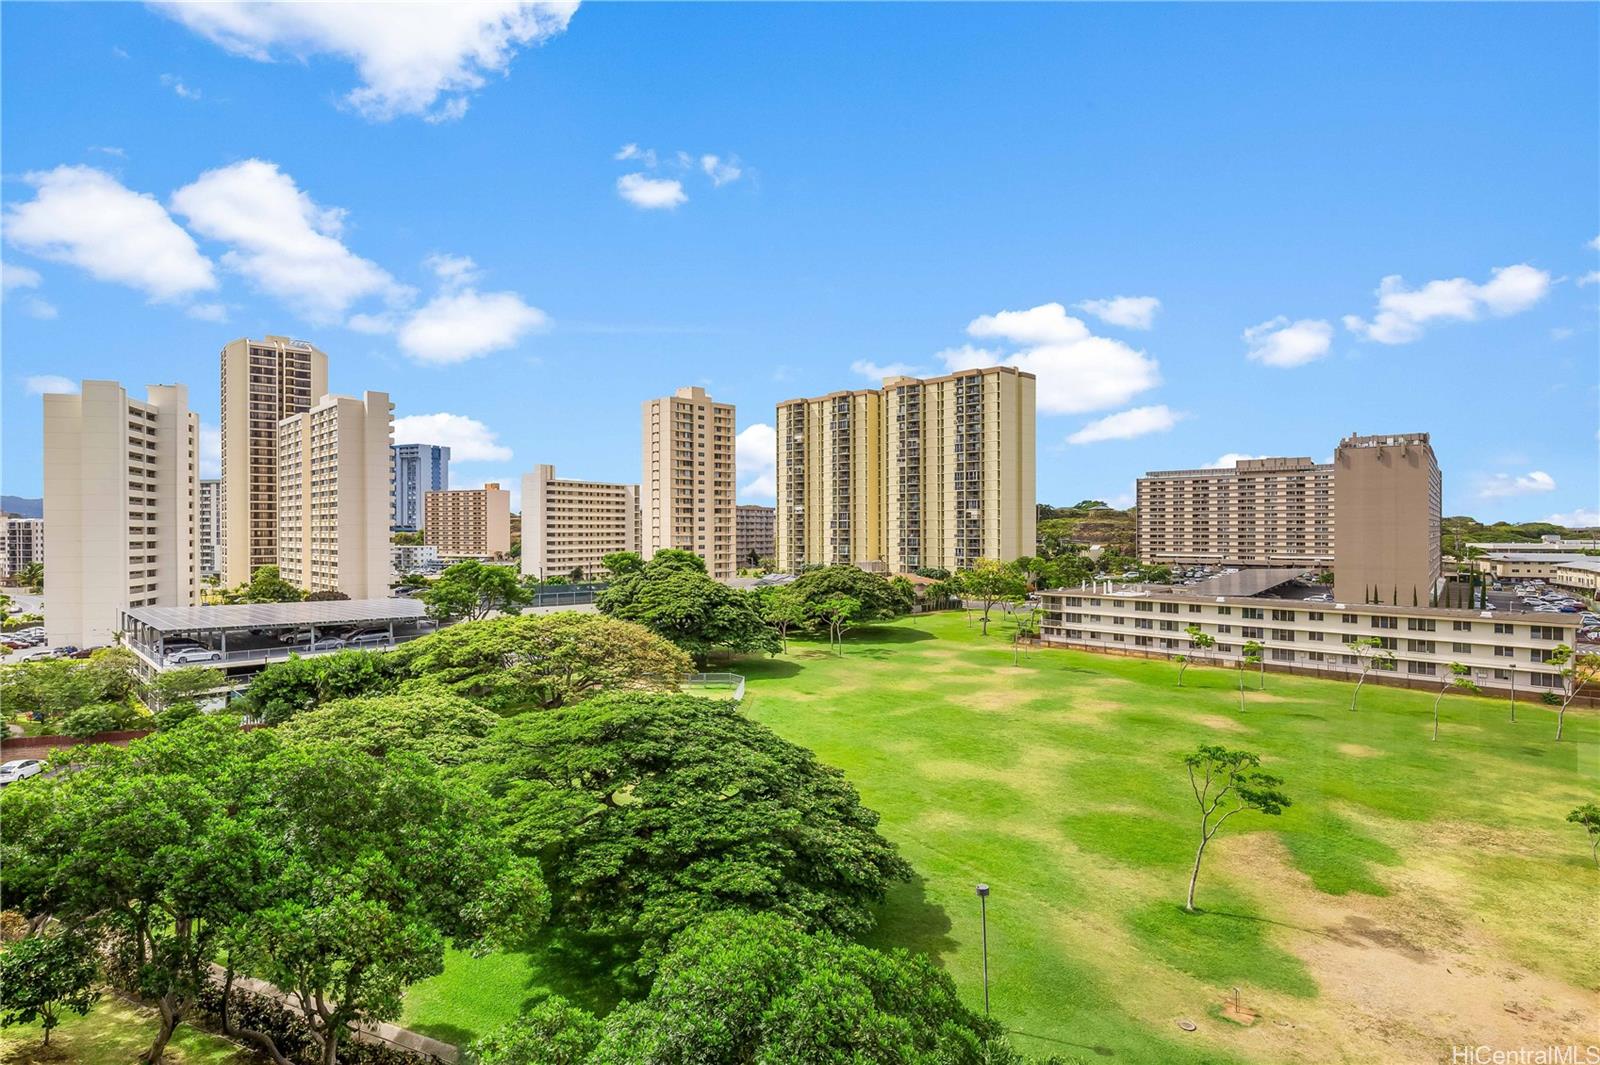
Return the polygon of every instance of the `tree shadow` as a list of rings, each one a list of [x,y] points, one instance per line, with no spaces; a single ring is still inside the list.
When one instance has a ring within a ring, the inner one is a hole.
[[[740,673],[748,679],[787,679],[798,675],[805,670],[804,664],[798,661],[781,657],[760,659],[752,658],[737,659],[728,663],[732,671]]]
[[[484,1033],[471,1030],[454,1024],[444,1023],[416,1023],[408,1026],[410,1030],[437,1040],[459,1047],[467,1047]]]
[[[919,642],[936,639],[934,634],[921,629],[903,626],[886,626],[864,625],[852,630],[847,638],[871,633],[871,639],[881,643],[906,643]]]
[[[1318,936],[1326,936],[1327,929],[1309,927],[1250,914],[1245,914],[1222,910],[1211,910],[1197,906],[1193,914],[1178,908],[1185,917],[1206,916],[1235,920],[1290,929]]]
[[[885,900],[876,910],[877,923],[873,930],[861,938],[864,944],[880,949],[899,947],[924,955],[942,968],[944,954],[955,949],[956,944],[951,934],[954,925],[943,907],[929,900],[926,893],[926,880],[914,871],[911,878],[888,889]]]
[[[1014,1028],[1007,1028],[1007,1034],[1019,1036],[1058,1046],[1074,1048],[1087,1051],[1101,1057],[1116,1057],[1116,1052],[1113,1048],[1102,1045],[1093,1045],[1078,1043],[1059,1038],[1040,1035]]]

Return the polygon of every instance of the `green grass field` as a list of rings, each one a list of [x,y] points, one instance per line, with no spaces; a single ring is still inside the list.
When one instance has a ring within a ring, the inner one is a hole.
[[[1600,873],[1566,811],[1600,793],[1600,724],[1592,713],[1568,713],[1567,739],[1556,745],[1552,712],[1523,702],[1511,724],[1506,700],[1447,695],[1439,742],[1429,741],[1431,695],[1367,685],[1353,714],[1348,684],[1271,674],[1240,713],[1233,671],[1194,667],[1177,688],[1175,664],[1057,650],[1035,651],[1015,667],[1003,621],[985,641],[959,612],[906,620],[852,634],[840,659],[820,645],[794,641],[789,655],[736,665],[749,677],[746,712],[845,771],[919,874],[892,894],[872,942],[924,951],[946,968],[974,1006],[983,1002],[976,881],[988,881],[991,1005],[1024,1050],[1117,1062],[1447,1061],[1452,1043],[1514,1046],[1600,1042]],[[1180,757],[1203,741],[1259,752],[1295,801],[1281,818],[1240,814],[1211,845],[1195,916],[1180,910],[1198,819]],[[522,957],[452,958],[447,973],[412,990],[404,1023],[458,1041],[486,1031],[549,986],[583,997]]]
[[[8,1065],[41,1065],[45,1063],[66,1063],[70,1065],[104,1065],[133,1062],[147,1049],[160,1027],[157,1012],[109,994],[102,997],[84,1017],[68,1013],[52,1034],[49,1047],[42,1045],[40,1025],[17,1025],[0,1030],[0,1061]],[[163,1058],[170,1065],[253,1065],[258,1057],[221,1038],[184,1025],[177,1028]]]

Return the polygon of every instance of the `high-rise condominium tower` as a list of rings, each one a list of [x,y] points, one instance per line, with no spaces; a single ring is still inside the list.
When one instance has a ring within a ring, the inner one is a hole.
[[[83,381],[80,393],[44,395],[44,505],[49,567],[46,589],[46,630],[50,645],[97,646],[111,644],[120,608],[144,606],[192,606],[198,604],[198,564],[196,538],[199,418],[189,410],[186,386],[150,385],[146,401],[135,400],[115,381]]]
[[[392,459],[392,405],[386,393],[368,391],[360,398],[328,395],[307,411],[283,419],[278,425],[277,502],[278,526],[276,562],[283,578],[310,592],[338,590],[353,599],[386,598],[391,580],[390,534]]]
[[[1334,593],[1344,603],[1379,603],[1402,606],[1429,606],[1441,573],[1440,539],[1442,478],[1427,432],[1364,436],[1353,435],[1341,440],[1334,454],[1333,477],[1337,519],[1335,536]]]
[[[203,479],[198,482],[198,507],[197,540],[199,571],[202,578],[218,574],[220,563],[220,514],[221,479]]]
[[[221,568],[226,585],[246,582],[257,567],[277,564],[277,433],[280,420],[307,410],[328,392],[328,356],[308,342],[270,335],[261,340],[240,339],[227,344],[221,351],[221,435],[222,483]]]
[[[395,475],[393,509],[391,524],[394,531],[415,532],[421,530],[425,521],[424,496],[429,492],[449,490],[450,447],[411,443],[394,445]]]
[[[1138,556],[1149,565],[1328,566],[1334,559],[1334,465],[1314,463],[1309,457],[1266,457],[1236,460],[1230,467],[1151,471],[1136,481]]]
[[[647,560],[660,550],[672,548],[690,551],[704,558],[710,576],[721,579],[735,576],[735,407],[713,401],[701,387],[679,388],[673,396],[645,401],[642,412],[643,447],[641,493],[643,555]]]
[[[427,492],[424,501],[425,516],[424,543],[436,547],[441,558],[470,559],[486,559],[503,556],[510,550],[511,530],[509,505],[510,493],[493,481],[480,488]]]
[[[641,552],[639,486],[557,478],[553,465],[543,464],[523,476],[522,493],[524,520],[520,570],[524,575],[540,578],[578,574],[588,579],[600,575],[604,556],[615,552]]]
[[[924,568],[961,569],[982,558],[1008,560],[1035,552],[1035,376],[1007,367],[968,370],[932,379],[890,377],[881,388],[783,402],[777,409],[777,564],[790,572],[808,564],[848,563],[897,574]]]

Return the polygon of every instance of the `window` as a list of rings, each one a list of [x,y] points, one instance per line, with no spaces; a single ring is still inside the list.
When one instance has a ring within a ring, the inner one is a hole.
[[[1561,677],[1557,674],[1532,673],[1531,676],[1531,682],[1535,687],[1557,688],[1561,686]]]
[[[1392,671],[1396,671],[1398,667],[1397,662],[1391,658],[1387,660],[1380,660],[1375,663],[1375,668],[1382,670]]]
[[[1324,620],[1324,613],[1320,611],[1308,611],[1308,620],[1320,622]]]
[[[1393,629],[1397,628],[1397,619],[1393,617],[1374,615],[1371,620],[1371,627],[1375,629]]]
[[[1243,616],[1247,619],[1261,620],[1264,619],[1264,612],[1259,608],[1245,607],[1242,612]]]
[[[1514,634],[1514,627],[1509,623],[1495,622],[1493,630],[1495,634],[1502,635],[1510,635]]]
[[[1255,627],[1245,626],[1241,631],[1244,638],[1258,640],[1263,638],[1263,628]]]
[[[1152,642],[1152,638],[1147,636],[1135,636],[1135,642],[1136,646],[1146,647],[1150,646]]]
[[[1536,648],[1529,651],[1529,660],[1538,663],[1549,662],[1553,653],[1551,649]]]
[[[1393,651],[1398,649],[1398,642],[1396,638],[1390,637],[1378,637],[1379,645],[1379,649]]]
[[[1148,630],[1153,628],[1153,623],[1152,619],[1142,618],[1137,618],[1135,621],[1135,628]]]
[[[1425,640],[1407,639],[1408,650],[1414,652],[1431,654],[1436,653],[1435,648],[1435,642],[1430,640]]]
[[[1173,614],[1178,613],[1179,608],[1179,604],[1175,603],[1164,603],[1159,604],[1160,613]]]
[[[1282,642],[1294,642],[1295,634],[1292,630],[1280,629],[1275,629],[1271,630],[1272,639]]]
[[[1312,651],[1307,653],[1308,660],[1315,662],[1322,662],[1325,660],[1325,656],[1323,652]]]
[[[1163,619],[1160,623],[1160,627],[1162,631],[1177,631],[1178,627],[1177,621]]]
[[[1414,675],[1434,676],[1435,672],[1435,663],[1427,662],[1407,661],[1407,673]]]
[[[1232,626],[1229,624],[1219,624],[1217,628],[1218,634],[1232,634]]]
[[[1231,616],[1232,612],[1232,606],[1220,606],[1218,609],[1219,616]]]
[[[1291,610],[1277,609],[1272,609],[1272,620],[1280,622],[1293,622],[1295,619],[1295,612]]]
[[[1343,624],[1351,625],[1356,624],[1358,620],[1357,615],[1349,613],[1345,613],[1340,616]]]
[[[1493,652],[1496,657],[1505,657],[1509,658],[1514,657],[1514,649],[1510,647],[1496,645]]]
[[[1467,643],[1457,642],[1452,642],[1451,648],[1453,653],[1460,654],[1468,654],[1472,653],[1472,645]]]
[[[1188,613],[1200,613],[1202,609],[1199,604],[1188,604]]]
[[[1308,634],[1308,639],[1313,642],[1323,642],[1325,637],[1323,632],[1314,631],[1309,633]]]
[[[1407,627],[1409,631],[1415,631],[1434,632],[1436,623],[1434,619],[1424,618],[1407,618]]]
[[[1153,604],[1147,601],[1135,603],[1135,610],[1138,612],[1153,612]]]
[[[1563,634],[1561,628],[1554,626],[1544,626],[1536,625],[1531,627],[1531,634],[1533,638],[1551,641],[1561,641]]]
[[[1276,648],[1271,649],[1271,656],[1274,661],[1291,662],[1295,661],[1296,655],[1294,649]]]
[[[1454,620],[1452,624],[1453,631],[1462,632],[1468,632],[1472,631],[1472,625],[1471,621]]]

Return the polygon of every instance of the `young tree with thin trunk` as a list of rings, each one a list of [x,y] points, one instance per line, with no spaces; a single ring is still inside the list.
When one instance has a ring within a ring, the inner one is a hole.
[[[88,938],[75,931],[30,936],[16,942],[0,953],[0,1023],[7,1026],[40,1021],[44,1045],[49,1046],[51,1031],[58,1025],[63,1010],[85,1015],[101,993],[95,989],[98,974],[97,955]]]
[[[1561,644],[1552,651],[1548,662],[1559,667],[1562,686],[1560,694],[1545,692],[1545,702],[1558,706],[1558,724],[1555,739],[1561,741],[1563,734],[1565,713],[1576,696],[1584,687],[1600,680],[1600,653],[1588,652],[1575,652],[1571,645]]]
[[[1591,843],[1591,853],[1596,865],[1600,868],[1600,807],[1591,801],[1576,808],[1567,815],[1566,820],[1585,829]]]
[[[1445,694],[1452,689],[1476,694],[1480,691],[1479,687],[1471,678],[1471,668],[1462,664],[1451,662],[1448,667],[1444,681],[1437,694],[1433,706],[1433,725],[1432,740],[1437,741],[1439,726],[1439,714],[1440,704]]]
[[[1260,770],[1261,759],[1256,754],[1241,750],[1229,750],[1217,745],[1202,745],[1185,758],[1189,781],[1200,812],[1200,836],[1188,886],[1185,909],[1193,913],[1196,887],[1206,847],[1225,823],[1235,815],[1246,810],[1252,810],[1268,815],[1279,815],[1292,801],[1279,788],[1283,780]]]
[[[977,600],[981,605],[982,635],[986,636],[992,608],[997,604],[1024,601],[1028,586],[1014,564],[991,559],[977,559],[971,567],[956,574],[955,581],[963,597]]]
[[[829,635],[830,646],[838,655],[843,656],[843,638],[848,627],[860,615],[861,603],[853,597],[842,595],[833,595],[812,606],[816,615],[825,625]]]
[[[1209,652],[1216,644],[1215,638],[1201,629],[1198,624],[1190,624],[1185,631],[1192,650]],[[1183,673],[1189,664],[1190,659],[1188,655],[1181,655],[1176,658],[1180,666],[1177,679],[1178,686],[1182,686]]]
[[[1355,711],[1360,691],[1367,675],[1374,668],[1393,669],[1396,660],[1394,655],[1383,647],[1381,638],[1374,636],[1348,641],[1345,645],[1349,652],[1357,657],[1359,672],[1357,683],[1352,693],[1352,699],[1348,710]]]
[[[1256,640],[1250,640],[1243,643],[1241,657],[1237,665],[1239,683],[1240,711],[1245,709],[1244,667],[1248,665],[1258,665],[1262,662],[1264,651],[1263,645]]]

